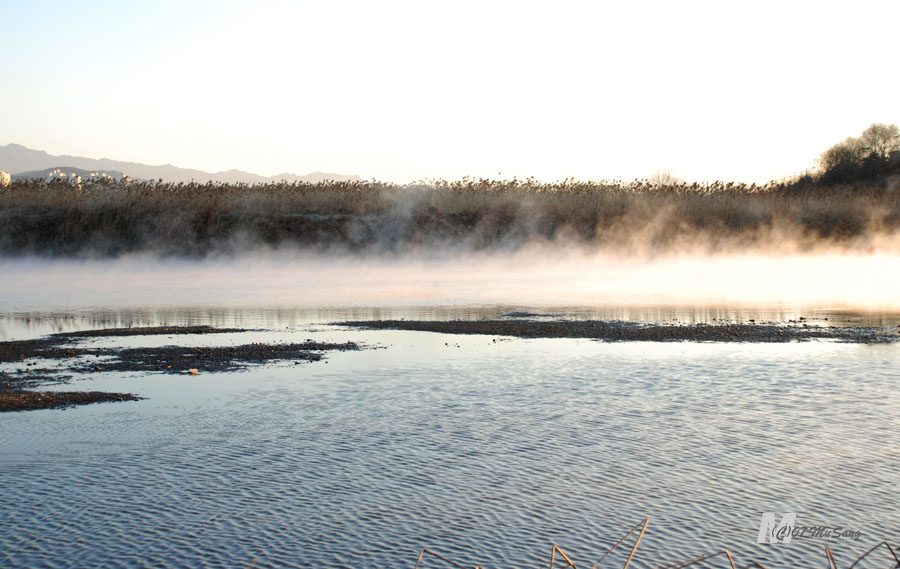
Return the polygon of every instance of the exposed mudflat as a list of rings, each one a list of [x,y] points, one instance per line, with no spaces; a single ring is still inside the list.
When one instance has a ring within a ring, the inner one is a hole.
[[[107,329],[58,334],[35,340],[0,342],[0,364],[21,362],[22,367],[0,373],[0,411],[10,411],[70,406],[103,401],[120,401],[141,399],[129,393],[34,391],[40,386],[69,380],[76,376],[110,371],[125,372],[131,371],[182,374],[235,371],[251,365],[259,365],[277,361],[294,361],[299,364],[321,360],[327,351],[357,350],[360,346],[351,342],[339,344],[308,341],[300,343],[278,344],[255,343],[237,346],[215,347],[167,346],[138,348],[120,347],[80,347],[77,342],[83,338],[240,332],[246,330],[201,326],[179,327],[160,327]]]
[[[328,351],[358,350],[356,342],[328,343],[309,340],[297,343],[275,344],[256,343],[234,346],[97,347],[82,344],[88,338],[189,335],[246,332],[239,328],[215,328],[207,326],[158,326],[91,330],[56,334],[37,339],[0,342],[0,364],[6,364],[0,372],[0,412],[61,407],[106,401],[124,401],[140,399],[136,394],[89,391],[46,391],[46,386],[105,372],[143,372],[189,374],[236,371],[250,366],[289,361],[299,364],[320,361]],[[612,342],[739,342],[756,343],[799,342],[816,340],[849,343],[890,343],[900,341],[900,332],[894,328],[811,324],[802,319],[781,323],[649,323],[613,320],[548,320],[529,313],[509,313],[504,319],[464,321],[429,321],[397,320],[337,322],[341,326],[366,329],[390,329],[460,334],[475,334],[529,338],[584,338]]]
[[[0,389],[0,411],[36,410],[40,409],[59,408],[102,402],[139,400],[143,399],[133,394],[90,391],[91,392],[39,392],[27,390],[10,390]]]
[[[63,337],[68,339],[94,337],[111,337],[134,336],[167,335],[209,334],[243,332],[248,330],[240,328],[216,328],[204,325],[197,325],[193,326],[165,326],[117,328],[88,330],[56,334],[51,337]]]
[[[208,326],[157,326],[155,327],[139,327],[87,330],[54,334],[40,339],[8,341],[0,342],[0,363],[21,361],[26,359],[39,358],[48,358],[57,359],[87,353],[87,351],[63,346],[84,338],[141,336],[158,335],[179,335],[242,332],[247,330],[235,328],[215,328]]]
[[[900,340],[897,329],[874,327],[847,327],[812,325],[799,321],[787,323],[725,323],[721,324],[653,323],[590,320],[586,321],[559,320],[554,321],[523,319],[504,320],[454,321],[418,321],[396,320],[339,322],[335,325],[367,329],[390,329],[460,334],[477,334],[534,338],[586,338],[612,342],[629,341],[673,342],[678,341],[703,342],[744,342],[767,343],[818,340],[831,340],[850,343],[888,343]]]

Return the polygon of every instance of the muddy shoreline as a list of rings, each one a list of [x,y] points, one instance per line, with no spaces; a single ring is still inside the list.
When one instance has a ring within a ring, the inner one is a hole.
[[[414,321],[400,320],[335,322],[334,325],[352,328],[373,330],[386,329],[435,332],[450,334],[474,334],[528,338],[581,338],[612,342],[675,342],[679,341],[710,342],[779,343],[819,340],[828,340],[849,343],[892,343],[900,341],[900,330],[875,327],[847,327],[812,325],[802,321],[783,323],[733,323],[711,324],[673,323],[651,323],[591,320],[584,321],[558,320],[553,321],[513,318],[504,320],[450,321]]]
[[[159,335],[171,336],[246,332],[246,329],[202,326],[161,326],[92,330],[55,334],[32,340],[0,342],[0,362],[6,369],[0,372],[0,412],[56,408],[106,401],[129,401],[142,399],[135,394],[91,391],[51,391],[46,387],[104,372],[143,372],[191,375],[235,371],[269,363],[291,361],[298,364],[320,361],[330,351],[358,350],[361,346],[352,342],[337,344],[308,340],[298,343],[274,344],[254,343],[236,346],[194,347],[190,346],[132,347],[86,347],[81,345],[85,339]],[[509,314],[501,320],[449,321],[417,321],[397,320],[336,322],[331,325],[357,329],[380,330],[386,329],[530,338],[580,338],[611,342],[719,342],[774,343],[820,341],[867,344],[900,342],[900,328],[858,327],[810,324],[803,320],[780,323],[654,323],[596,320],[583,321],[534,319],[535,314]]]
[[[142,399],[134,394],[90,391],[72,392],[40,391],[41,387],[65,382],[92,374],[111,371],[122,372],[148,372],[191,375],[206,373],[235,371],[276,361],[293,361],[297,364],[319,361],[330,351],[359,350],[360,346],[351,342],[336,344],[308,340],[302,343],[274,344],[255,343],[236,346],[211,347],[171,346],[143,348],[111,347],[80,347],[78,341],[87,338],[230,333],[248,331],[235,328],[214,328],[206,326],[176,327],[168,326],[95,330],[56,334],[33,340],[0,342],[0,363],[17,364],[15,369],[0,372],[0,412],[66,407],[104,401],[125,401]]]

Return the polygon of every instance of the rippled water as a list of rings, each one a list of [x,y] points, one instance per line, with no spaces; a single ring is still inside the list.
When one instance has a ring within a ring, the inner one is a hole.
[[[727,547],[741,566],[755,560],[771,567],[825,567],[824,546],[831,545],[842,567],[878,541],[900,539],[900,422],[900,346],[815,343],[772,345],[727,344],[614,344],[568,339],[529,340],[392,331],[350,331],[318,324],[285,325],[281,318],[277,331],[214,338],[206,335],[198,342],[276,341],[308,338],[359,341],[386,348],[331,354],[326,363],[280,365],[238,373],[180,376],[111,374],[64,388],[126,390],[148,396],[144,401],[0,415],[0,565],[18,567],[366,567],[412,567],[420,548],[429,547],[473,567],[537,567],[548,561],[551,543],[558,543],[578,565],[588,567],[635,522],[652,518],[633,567],[656,567]],[[776,546],[756,544],[761,513],[765,511],[798,513],[798,524],[840,526],[863,532],[859,540],[807,538]],[[887,567],[886,556],[876,556],[869,567]],[[621,554],[603,567],[622,566]]]

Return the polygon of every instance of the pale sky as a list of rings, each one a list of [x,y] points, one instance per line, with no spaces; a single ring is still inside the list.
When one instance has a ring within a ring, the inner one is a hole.
[[[220,171],[235,168],[265,175],[327,171],[397,182],[462,176],[612,179],[645,178],[661,167],[684,179],[762,181],[803,171],[827,147],[875,122],[900,123],[899,2],[576,2],[220,1],[0,1],[0,144],[17,143],[50,152]]]

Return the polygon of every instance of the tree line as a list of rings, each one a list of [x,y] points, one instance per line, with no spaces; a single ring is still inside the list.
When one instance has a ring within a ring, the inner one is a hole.
[[[873,123],[858,137],[850,137],[832,146],[823,153],[819,160],[819,171],[818,181],[825,183],[846,183],[878,177],[900,171],[900,128],[894,124]]]

